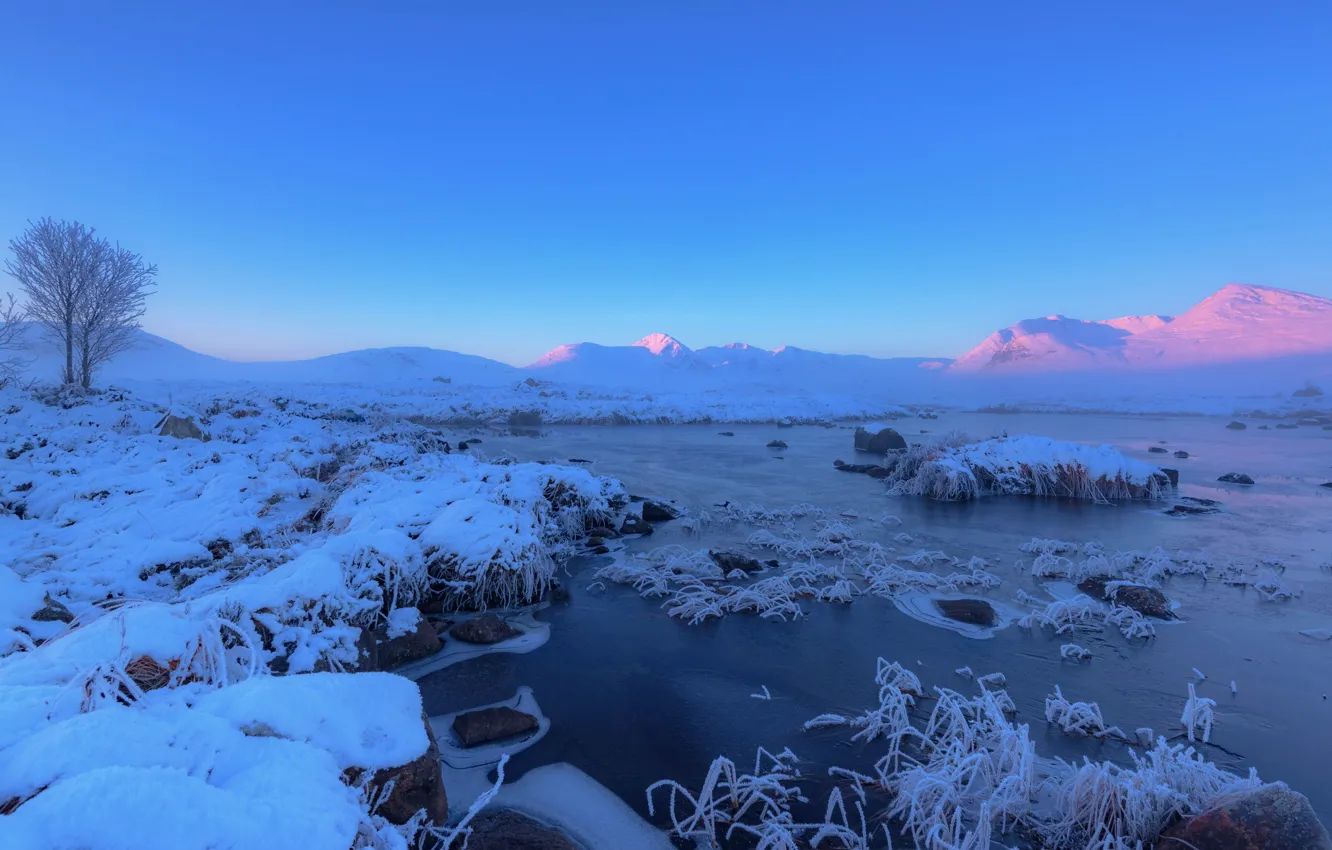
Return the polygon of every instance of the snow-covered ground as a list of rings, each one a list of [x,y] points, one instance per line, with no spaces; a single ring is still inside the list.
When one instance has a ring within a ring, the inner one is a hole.
[[[408,678],[354,672],[362,630],[382,626],[391,634],[410,627],[401,609],[431,599],[444,606],[501,604],[538,598],[550,583],[556,558],[588,522],[611,517],[625,500],[618,484],[581,469],[542,464],[490,463],[444,450],[445,434],[385,413],[371,417],[293,400],[216,399],[196,411],[176,405],[171,412],[203,426],[211,440],[156,435],[166,408],[119,392],[80,397],[0,393],[0,614],[0,847],[185,848],[303,846],[312,848],[405,847],[418,824],[396,829],[374,812],[373,773],[423,756],[428,746],[419,691]]]

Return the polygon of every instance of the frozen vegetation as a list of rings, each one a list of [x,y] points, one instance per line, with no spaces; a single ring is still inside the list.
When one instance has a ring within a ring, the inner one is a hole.
[[[1158,467],[1126,457],[1108,445],[1097,447],[1033,436],[1007,437],[972,443],[959,435],[951,435],[935,443],[913,446],[896,457],[890,456],[891,471],[886,479],[893,494],[925,496],[934,499],[951,501],[973,499],[990,494],[1070,497],[1098,501],[1163,498],[1170,481]]]
[[[1033,837],[1050,850],[1127,850],[1150,845],[1174,819],[1201,812],[1226,795],[1263,786],[1255,771],[1241,777],[1217,767],[1191,747],[1156,738],[1141,755],[1130,750],[1128,764],[1085,760],[1079,764],[1039,757],[1028,725],[1015,723],[1013,703],[1001,686],[981,680],[974,696],[937,686],[927,696],[918,677],[898,663],[879,659],[875,677],[879,705],[853,717],[826,713],[805,723],[806,730],[849,727],[852,741],[871,745],[880,756],[868,773],[835,766],[827,771],[834,784],[824,803],[801,793],[800,759],[788,748],[775,755],[760,748],[751,773],[722,756],[711,763],[699,789],[666,779],[647,788],[649,804],[668,818],[676,835],[708,843],[740,833],[755,836],[758,846],[768,848],[835,847],[847,850],[891,846],[894,834],[930,850],[987,850],[995,843]],[[1095,704],[1066,701],[1057,688],[1046,707],[1046,720],[1071,733],[1101,736],[1118,730],[1107,729]],[[794,812],[798,804],[822,817],[802,819]]]
[[[426,835],[447,836],[446,825],[386,818],[381,809],[394,784],[384,773],[422,758],[429,746],[420,693],[409,678],[359,671],[358,641],[371,628],[397,638],[419,626],[418,604],[465,609],[532,602],[546,592],[557,561],[589,523],[605,522],[625,500],[618,484],[573,467],[485,462],[448,452],[438,431],[388,415],[366,416],[290,399],[218,398],[193,410],[179,403],[169,410],[123,393],[22,393],[5,391],[0,431],[0,664],[0,845],[9,848],[95,847],[182,848],[301,846],[313,848],[404,848]],[[158,429],[183,435],[193,427],[203,428],[211,440],[158,435]]]

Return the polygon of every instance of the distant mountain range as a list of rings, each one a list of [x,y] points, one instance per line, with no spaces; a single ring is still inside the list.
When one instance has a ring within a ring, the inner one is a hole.
[[[1332,299],[1266,287],[1230,284],[1178,317],[1151,315],[1099,321],[1078,320],[1058,315],[1021,321],[995,333],[951,364],[950,371],[968,373],[987,371],[1029,373],[1078,371],[1103,368],[1174,369],[1250,361],[1259,361],[1332,352]]]
[[[581,385],[631,388],[649,392],[752,387],[765,392],[837,392],[940,399],[966,388],[976,392],[1032,386],[1093,389],[1075,376],[1095,369],[1106,384],[1114,374],[1131,383],[1140,372],[1209,374],[1214,385],[1224,388],[1230,377],[1244,373],[1255,387],[1265,385],[1267,373],[1281,366],[1281,382],[1332,375],[1332,300],[1273,288],[1230,284],[1179,317],[1144,315],[1092,322],[1058,315],[1024,320],[996,332],[954,362],[944,358],[884,358],[816,352],[789,346],[768,350],[739,342],[694,350],[668,334],[654,333],[631,345],[613,346],[584,342],[560,346],[524,368],[450,351],[408,347],[360,350],[307,360],[262,363],[229,361],[196,352],[143,331],[135,347],[109,363],[100,376],[102,381],[260,381],[306,383],[382,383],[446,378],[461,384],[501,385],[530,377]],[[27,329],[34,359],[27,374],[51,380],[59,374],[60,354],[42,340],[35,327]]]

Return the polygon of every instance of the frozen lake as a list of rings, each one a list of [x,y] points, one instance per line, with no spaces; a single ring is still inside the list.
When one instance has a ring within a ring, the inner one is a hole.
[[[695,788],[715,755],[751,763],[755,747],[790,748],[802,757],[806,795],[822,799],[828,764],[863,769],[881,754],[881,746],[848,745],[846,729],[804,732],[801,723],[824,712],[856,712],[876,704],[875,658],[901,661],[930,686],[975,689],[953,671],[967,665],[980,675],[1000,670],[1042,756],[1128,759],[1123,744],[1068,737],[1044,722],[1043,701],[1058,683],[1069,698],[1099,702],[1107,723],[1129,730],[1146,725],[1167,736],[1177,729],[1193,667],[1208,675],[1197,691],[1217,701],[1216,726],[1206,756],[1234,772],[1256,767],[1267,780],[1283,780],[1308,796],[1325,821],[1332,817],[1332,789],[1323,784],[1325,724],[1332,720],[1332,644],[1301,635],[1300,630],[1332,628],[1332,574],[1319,568],[1332,560],[1332,491],[1316,485],[1332,479],[1332,431],[1301,429],[1226,431],[1224,419],[1089,416],[948,414],[937,420],[901,420],[895,425],[912,442],[958,429],[980,439],[1006,432],[1114,445],[1129,455],[1180,469],[1180,494],[1221,500],[1225,512],[1208,516],[1166,517],[1169,502],[1109,505],[1007,496],[956,504],[887,496],[882,482],[833,469],[834,458],[857,463],[849,428],[750,426],[549,427],[536,436],[484,435],[478,451],[525,460],[590,459],[593,471],[622,479],[630,493],[672,501],[696,513],[726,501],[777,508],[808,502],[833,513],[855,511],[857,535],[905,554],[922,549],[987,559],[1004,582],[987,595],[1011,604],[1019,590],[1040,593],[1019,547],[1033,537],[1102,542],[1107,550],[1195,549],[1248,568],[1273,558],[1285,564],[1284,582],[1304,595],[1286,602],[1268,602],[1253,590],[1189,577],[1169,579],[1163,589],[1179,604],[1180,624],[1161,624],[1154,641],[1130,643],[1113,629],[1070,637],[1012,627],[980,641],[908,617],[886,599],[864,595],[848,606],[805,601],[806,618],[786,623],[740,614],[694,626],[668,618],[657,599],[642,599],[629,587],[587,588],[611,556],[574,558],[562,580],[572,589],[573,601],[537,613],[552,626],[549,644],[527,655],[491,655],[429,675],[420,682],[429,715],[510,699],[519,686],[530,686],[552,724],[546,738],[511,761],[512,778],[543,764],[564,761],[579,767],[647,816],[643,790],[656,779],[673,778]],[[658,525],[656,534],[628,541],[625,554],[664,546],[739,548],[754,527],[718,525],[696,537],[676,521]],[[1059,645],[1072,639],[1095,653],[1086,664],[1060,661]],[[1223,472],[1246,472],[1258,482],[1251,488],[1216,483]],[[868,519],[888,513],[901,518],[901,526],[876,525]],[[784,451],[764,447],[773,438],[789,443]],[[766,685],[772,701],[750,698]],[[1172,454],[1150,454],[1153,444]]]

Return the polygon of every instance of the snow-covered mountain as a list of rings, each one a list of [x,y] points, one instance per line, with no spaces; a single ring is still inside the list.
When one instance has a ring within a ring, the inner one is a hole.
[[[1108,368],[1139,369],[1179,369],[1332,354],[1332,299],[1267,287],[1230,284],[1178,317],[1147,315],[1099,321],[1073,319],[1058,315],[1021,321],[995,333],[954,362],[949,371],[957,373],[995,372],[1032,374]]]
[[[541,377],[575,383],[679,389],[686,387],[755,385],[767,389],[815,390],[819,389],[888,391],[906,381],[914,381],[931,368],[947,365],[947,360],[916,358],[876,358],[863,355],[828,354],[789,346],[768,350],[740,342],[692,350],[671,335],[656,333],[628,346],[605,346],[587,342],[558,347],[528,367]]]

